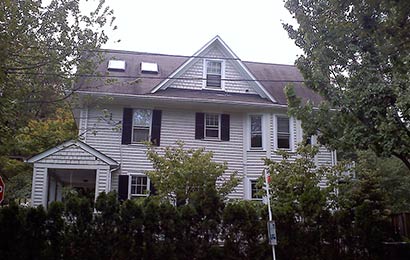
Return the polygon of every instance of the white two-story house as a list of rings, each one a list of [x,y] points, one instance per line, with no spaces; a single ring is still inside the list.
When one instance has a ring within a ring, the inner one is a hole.
[[[33,166],[32,205],[47,205],[53,201],[62,199],[63,187],[77,187],[95,190],[95,196],[104,191],[118,190],[121,199],[146,195],[152,185],[144,173],[153,168],[146,156],[146,141],[150,141],[159,148],[174,145],[177,140],[182,140],[187,148],[203,148],[214,153],[214,161],[228,163],[227,175],[237,172],[242,181],[231,194],[230,198],[245,199],[255,198],[255,181],[263,173],[264,165],[262,158],[281,159],[275,152],[279,149],[295,150],[303,135],[300,121],[287,115],[287,102],[283,89],[289,83],[293,83],[297,95],[306,101],[320,102],[320,97],[303,86],[303,78],[295,66],[241,61],[218,35],[190,57],[112,50],[102,50],[103,60],[98,67],[99,77],[84,79],[77,87],[80,105],[74,112],[79,131],[80,139],[66,142],[29,159]],[[336,164],[335,152],[321,148],[315,159],[316,164]]]

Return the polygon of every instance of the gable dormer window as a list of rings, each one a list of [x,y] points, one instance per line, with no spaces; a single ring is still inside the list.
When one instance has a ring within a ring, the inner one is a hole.
[[[206,69],[206,85],[204,86],[211,88],[222,88],[222,84],[223,66],[223,61],[219,60],[207,60],[205,61]]]

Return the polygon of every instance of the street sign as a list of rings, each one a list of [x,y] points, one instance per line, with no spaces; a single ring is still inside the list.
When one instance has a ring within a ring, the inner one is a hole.
[[[276,226],[274,221],[269,221],[267,222],[268,228],[268,234],[269,244],[272,245],[277,245],[276,227]]]
[[[2,177],[0,175],[0,203],[2,203],[4,198],[5,184],[3,181]]]

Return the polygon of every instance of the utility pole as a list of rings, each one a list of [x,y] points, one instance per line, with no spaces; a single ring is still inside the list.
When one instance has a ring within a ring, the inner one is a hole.
[[[275,249],[275,245],[277,244],[276,233],[276,227],[274,222],[272,219],[272,214],[270,200],[270,185],[269,187],[270,181],[270,177],[268,169],[265,168],[264,172],[265,178],[265,186],[267,197],[268,208],[269,220],[267,224],[268,230],[268,234],[269,244],[272,245],[272,250],[273,260],[276,260]]]

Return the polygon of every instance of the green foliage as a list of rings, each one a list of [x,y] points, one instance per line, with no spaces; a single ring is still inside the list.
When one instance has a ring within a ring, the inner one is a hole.
[[[224,247],[225,259],[270,259],[271,255],[271,249],[268,245],[266,228],[267,214],[266,207],[261,205],[260,202],[246,201],[241,201],[239,202],[231,203],[227,205],[223,213],[224,235]]]
[[[397,156],[410,170],[410,131],[408,123],[410,121],[409,74],[410,41],[406,40],[410,37],[410,23],[408,23],[408,14],[410,10],[410,2],[405,0],[364,0],[339,1],[335,0],[285,0],[285,6],[296,19],[300,26],[283,25],[289,35],[304,52],[296,62],[305,79],[305,85],[323,96],[325,100],[316,111],[311,104],[302,104],[290,87],[286,90],[291,108],[290,112],[302,120],[303,127],[311,134],[318,132],[320,142],[336,149],[349,151],[370,149],[382,156]]]
[[[160,197],[170,200],[175,201],[177,205],[185,205],[189,203],[197,204],[206,203],[212,203],[211,199],[224,199],[227,194],[238,184],[238,180],[234,172],[227,181],[223,179],[223,175],[227,168],[226,163],[220,164],[212,161],[213,156],[212,152],[207,152],[203,149],[184,149],[182,142],[177,142],[177,145],[173,147],[167,147],[160,152],[156,150],[153,146],[150,146],[147,152],[147,157],[153,164],[154,170],[146,173],[156,188]],[[217,184],[217,180],[223,181],[223,184]]]
[[[271,173],[271,180],[270,185],[272,192],[271,202],[273,215],[278,227],[277,235],[279,239],[278,254],[281,259],[320,259],[325,254],[326,244],[326,235],[333,226],[329,223],[331,220],[331,212],[336,210],[336,206],[333,202],[335,198],[334,194],[336,179],[344,168],[340,166],[325,166],[317,167],[314,162],[314,157],[318,150],[316,147],[308,146],[300,146],[297,151],[297,155],[292,155],[285,151],[278,152],[282,157],[281,161],[277,162],[266,159],[265,162]],[[321,182],[325,180],[324,178],[328,178],[327,187],[320,188]]]
[[[0,34],[0,104],[2,108],[0,112],[0,140],[1,154],[18,153],[13,150],[14,136],[20,129],[26,127],[29,120],[48,118],[75,90],[72,83],[75,78],[75,73],[90,73],[94,71],[95,65],[87,56],[89,52],[97,49],[108,40],[103,28],[112,22],[114,12],[104,5],[104,1],[98,1],[96,9],[87,16],[80,13],[79,1],[63,1],[53,0],[49,5],[45,5],[40,1],[2,1],[0,5],[0,20],[2,27]]]
[[[11,201],[12,200],[27,199],[31,197],[31,191],[32,185],[31,187],[32,179],[32,169],[26,165],[25,165],[28,169],[7,179],[6,184],[6,190],[5,192],[7,200]],[[23,164],[22,162],[19,163]]]
[[[357,153],[357,166],[358,168],[371,170],[374,175],[377,176],[381,190],[385,196],[390,209],[395,213],[408,212],[410,211],[410,177],[408,174],[408,169],[396,158],[392,157],[388,158],[378,157],[371,151],[362,151]]]
[[[76,127],[73,116],[69,108],[57,108],[54,114],[49,115],[46,119],[30,120],[25,127],[21,128],[16,138],[17,143],[16,144],[21,154],[26,156],[35,155],[64,142],[65,141],[76,138],[77,134]]]
[[[52,202],[46,212],[42,207],[34,208],[19,207],[14,204],[0,208],[0,255],[6,259],[173,259],[271,259],[271,248],[267,242],[266,230],[267,206],[260,203],[249,201],[229,202],[217,213],[219,217],[206,216],[190,204],[175,207],[168,202],[152,197],[136,200],[128,200],[120,204],[116,201],[117,193],[100,194],[95,204],[95,211],[89,199],[73,193],[63,202]],[[302,193],[311,198],[317,198],[321,190],[298,192],[294,197],[298,200],[290,207],[294,210],[283,212],[278,199],[274,205],[273,210],[276,222],[279,241],[277,251],[279,259],[379,259],[383,254],[380,242],[388,239],[384,204],[375,177],[362,171],[362,177],[351,183],[346,182],[341,185],[336,208],[330,211],[325,202],[315,207],[316,199],[303,199]],[[214,242],[223,240],[223,245]],[[316,178],[306,177],[308,181]]]
[[[379,259],[383,257],[382,242],[392,240],[394,235],[390,227],[389,213],[387,201],[380,186],[379,177],[371,170],[360,164],[354,170],[357,178],[352,178],[346,171],[346,167],[342,165],[316,167],[313,161],[317,148],[309,146],[302,146],[297,149],[297,154],[292,155],[287,152],[279,152],[284,159],[279,162],[265,160],[271,172],[272,206],[272,212],[278,228],[277,234],[279,239],[278,254],[281,259]]]
[[[373,259],[380,259],[383,253],[381,242],[386,241],[391,241],[394,237],[390,224],[390,211],[387,203],[386,196],[380,186],[380,177],[377,172],[372,171],[359,164],[355,169],[357,177],[350,182],[339,185],[339,190],[340,194],[337,201],[339,209],[335,214],[336,220],[341,223],[343,243],[347,245],[346,253],[351,256]]]
[[[9,181],[11,186],[20,190],[11,190],[6,195],[10,198],[25,197],[27,188],[30,184],[26,180],[30,170],[21,166],[18,161],[43,151],[76,135],[74,120],[69,111],[74,99],[69,99],[76,90],[73,83],[78,80],[75,75],[93,73],[95,65],[89,55],[107,41],[105,31],[113,22],[113,11],[105,5],[103,0],[95,2],[95,10],[87,15],[80,13],[80,1],[71,0],[67,1],[53,0],[48,5],[39,0],[30,1],[20,0],[10,1],[0,1],[0,165],[0,175],[5,177],[7,185]],[[10,180],[8,179],[21,173],[23,175]]]

